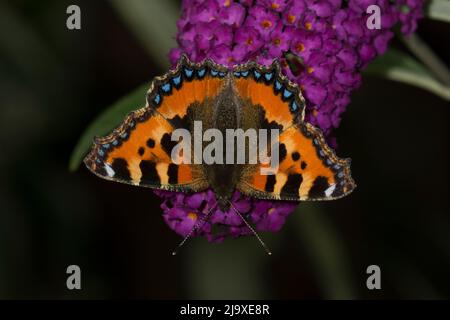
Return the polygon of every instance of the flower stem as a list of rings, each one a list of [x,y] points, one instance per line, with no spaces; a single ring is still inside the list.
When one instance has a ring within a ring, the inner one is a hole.
[[[439,58],[427,44],[416,34],[412,34],[407,37],[401,37],[402,40],[408,48],[410,50],[414,53],[416,57],[420,59],[425,66],[435,75],[437,79],[441,81],[443,85],[450,88],[450,71],[443,61]]]

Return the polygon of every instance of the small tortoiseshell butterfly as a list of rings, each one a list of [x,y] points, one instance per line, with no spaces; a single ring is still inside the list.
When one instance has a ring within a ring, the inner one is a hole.
[[[339,159],[332,149],[328,147],[320,130],[304,120],[305,103],[298,86],[282,75],[278,62],[274,62],[269,68],[250,62],[230,69],[207,60],[199,64],[193,63],[183,56],[174,70],[154,80],[147,94],[146,106],[129,114],[118,128],[105,137],[96,138],[92,149],[83,162],[95,174],[108,180],[157,189],[186,192],[199,192],[211,187],[216,195],[221,209],[228,209],[230,197],[236,189],[248,196],[262,199],[285,200],[330,200],[345,196],[356,187],[350,173],[350,159]],[[260,169],[267,164],[175,164],[171,157],[172,149],[177,142],[171,140],[171,134],[179,127],[193,132],[193,121],[202,121],[204,130],[214,128],[224,133],[226,129],[279,129],[279,168],[275,175],[262,175]]]

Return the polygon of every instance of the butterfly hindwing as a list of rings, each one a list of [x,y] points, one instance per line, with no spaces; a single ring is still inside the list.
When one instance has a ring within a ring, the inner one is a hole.
[[[308,123],[299,122],[283,131],[279,137],[279,165],[275,175],[261,175],[261,167],[269,168],[269,164],[262,164],[255,166],[244,174],[238,187],[239,190],[248,195],[258,198],[282,200],[330,200],[342,197],[351,192],[356,187],[351,177],[349,160],[338,158],[332,149],[328,147],[320,131]],[[274,144],[272,148],[278,146]]]

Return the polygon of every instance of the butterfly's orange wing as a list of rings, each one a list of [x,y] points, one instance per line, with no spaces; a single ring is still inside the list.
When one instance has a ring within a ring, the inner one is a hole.
[[[226,69],[209,61],[199,64],[190,63],[184,56],[175,69],[163,76],[155,78],[147,94],[147,105],[143,108],[129,114],[120,126],[109,135],[105,137],[95,139],[91,152],[87,155],[84,161],[87,167],[97,175],[108,180],[154,188],[178,191],[200,191],[206,189],[209,184],[200,165],[182,164],[180,158],[175,164],[171,158],[171,150],[177,142],[171,141],[171,135],[176,128],[184,128],[183,121],[190,106],[194,103],[202,102],[217,95],[222,86],[222,82],[226,75]]]
[[[259,198],[282,200],[330,200],[340,198],[351,192],[356,187],[350,172],[350,160],[338,158],[332,149],[327,146],[323,137],[319,130],[308,123],[302,123],[290,127],[281,133],[279,137],[279,166],[275,175],[261,175],[261,168],[269,168],[270,164],[260,164],[244,174],[238,187],[239,190],[248,195]]]
[[[284,200],[331,200],[345,196],[356,187],[350,172],[350,160],[338,158],[332,149],[327,146],[322,135],[319,130],[308,123],[301,123],[292,126],[282,132],[279,137],[279,165],[275,175],[262,175],[261,168],[270,168],[270,164],[260,164],[245,172],[237,188],[244,193],[258,198]],[[275,143],[272,147],[276,147]]]
[[[234,69],[236,91],[242,99],[249,101],[251,105],[260,107],[264,112],[264,119],[261,119],[261,128],[268,129],[275,127],[280,130],[279,143],[273,142],[269,149],[279,147],[279,164],[277,173],[273,175],[265,175],[261,173],[261,169],[269,169],[270,164],[261,164],[249,166],[244,171],[236,189],[250,196],[266,199],[287,200],[329,200],[342,197],[349,193],[355,188],[355,184],[351,177],[350,170],[350,160],[338,158],[332,149],[328,147],[319,129],[304,121],[305,102],[298,87],[281,74],[279,64],[276,62],[269,67],[262,67],[254,63],[238,66]]]
[[[147,103],[166,119],[175,127],[186,127],[185,118],[190,108],[194,103],[202,103],[206,100],[215,98],[223,88],[225,80],[228,70],[223,66],[216,64],[209,60],[199,63],[192,63],[183,54],[177,67],[172,71],[161,77],[156,77],[151,86],[147,94]]]

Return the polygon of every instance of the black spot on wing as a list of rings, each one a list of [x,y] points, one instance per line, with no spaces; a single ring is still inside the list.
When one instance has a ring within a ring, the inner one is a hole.
[[[149,139],[148,139],[146,143],[149,148],[154,148],[155,146],[155,141],[151,138]]]
[[[332,194],[332,197],[340,197],[344,194],[343,187],[343,186],[339,184],[340,185],[336,185],[336,187]]]
[[[267,178],[264,189],[267,192],[272,192],[274,191],[274,187],[276,182],[276,175],[268,175]]]
[[[138,150],[138,154],[141,156],[143,156],[144,152],[145,154],[145,149],[142,147],[141,146]]]
[[[128,168],[128,164],[126,160],[122,158],[114,158],[112,163],[111,166],[115,173],[114,177],[121,178],[119,179],[126,180],[131,180],[130,173]]]
[[[285,144],[281,143],[279,146],[279,163],[280,163],[286,158],[287,154],[287,150]]]
[[[296,161],[300,159],[300,155],[299,152],[293,152],[291,155],[293,161]]]
[[[142,174],[140,182],[140,185],[147,184],[156,185],[160,185],[160,179],[156,169],[156,163],[152,161],[146,160],[142,160],[144,161],[141,161],[139,166]]]
[[[171,124],[176,128],[188,128],[188,121],[185,115],[182,119],[179,115],[177,115],[170,119],[168,119]]]
[[[307,165],[308,164],[304,161],[302,161],[301,164],[301,168],[302,170],[306,169]]]
[[[95,173],[96,172],[101,176],[107,176],[107,173],[103,165],[99,166],[101,165],[97,165],[95,169]],[[90,168],[90,165],[89,166]]]
[[[188,106],[186,110],[186,114],[182,117],[178,116],[180,115],[176,115],[172,118],[169,118],[168,120],[174,128],[181,128],[188,129],[190,128],[192,124],[192,120],[193,120],[195,116],[194,113],[194,109],[198,108],[200,104],[199,102],[195,102]]]
[[[178,182],[178,170],[179,166],[175,164],[171,163],[168,168],[168,178],[169,176],[168,183],[171,184],[177,184]]]
[[[285,184],[282,188],[280,194],[281,197],[285,196],[288,197],[292,197],[293,195],[298,197],[299,189],[301,184],[303,180],[303,178],[301,174],[289,174],[287,180]]]
[[[325,196],[325,190],[329,187],[328,178],[323,176],[318,176],[314,181],[312,186],[308,193],[309,198],[320,198]]]
[[[163,149],[169,157],[170,157],[172,150],[178,143],[177,141],[172,141],[171,138],[171,134],[167,133],[166,133],[162,136],[161,141],[161,145]]]
[[[266,116],[266,113],[264,109],[261,105],[255,105],[258,107],[259,113],[259,118],[260,128],[263,129],[269,130],[273,129],[277,129],[281,132],[283,128],[284,127],[275,121],[273,121],[269,122]]]

